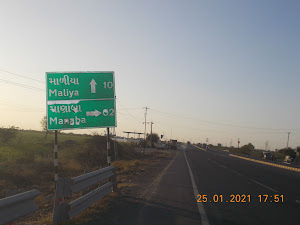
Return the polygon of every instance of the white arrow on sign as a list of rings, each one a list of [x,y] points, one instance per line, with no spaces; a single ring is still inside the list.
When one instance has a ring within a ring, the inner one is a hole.
[[[97,84],[93,78],[90,83],[91,87],[91,93],[96,93],[96,86]]]
[[[102,113],[97,110],[94,111],[88,111],[86,112],[86,116],[93,116],[97,117]]]

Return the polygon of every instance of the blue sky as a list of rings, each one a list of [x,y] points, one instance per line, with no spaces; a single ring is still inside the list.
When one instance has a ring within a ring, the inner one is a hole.
[[[220,143],[237,145],[237,138],[241,138],[241,144],[253,143],[257,148],[264,148],[267,140],[271,149],[286,147],[287,132],[291,132],[290,145],[294,147],[300,144],[300,112],[298,88],[300,81],[300,27],[300,1],[189,1],[25,1],[0,1],[1,40],[0,45],[0,108],[1,126],[15,125],[25,129],[40,129],[39,119],[45,114],[45,71],[115,71],[118,118],[118,135],[125,131],[143,131],[144,106],[150,107],[147,119],[154,122],[153,131],[171,138],[195,142],[205,142],[207,137],[212,144]],[[3,70],[41,81],[41,83],[8,73]],[[26,88],[8,82],[31,86]],[[89,133],[95,130],[84,130]],[[40,88],[34,90],[30,87]]]

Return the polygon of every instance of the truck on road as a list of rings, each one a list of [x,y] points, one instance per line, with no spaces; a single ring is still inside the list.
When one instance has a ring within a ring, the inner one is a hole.
[[[171,149],[177,150],[177,140],[170,140],[168,143],[168,148]]]

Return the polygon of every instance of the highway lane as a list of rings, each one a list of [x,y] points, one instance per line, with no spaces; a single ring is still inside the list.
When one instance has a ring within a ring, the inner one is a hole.
[[[114,217],[112,224],[149,225],[253,225],[293,225],[300,224],[300,203],[295,202],[300,199],[300,173],[282,169],[237,158],[231,156],[226,152],[215,150],[202,151],[191,145],[185,148],[179,149],[176,157],[157,176],[152,182],[143,198],[138,200],[138,202],[127,202],[128,207],[121,211],[125,212]],[[273,198],[269,198],[266,203],[262,197],[262,202],[259,201],[259,195],[268,195],[273,197],[275,194],[279,196],[283,195],[283,202],[275,203]],[[238,196],[246,195],[245,202],[230,202],[231,195],[236,196],[235,200],[238,201]],[[197,194],[207,197],[207,201],[201,203],[197,201]]]
[[[232,157],[226,152],[214,150],[203,151],[189,145],[185,151],[186,156],[191,168],[199,194],[203,195],[207,195],[208,201],[203,204],[207,216],[210,224],[295,224],[299,224],[300,220],[298,214],[300,211],[300,204],[295,201],[300,200],[299,192],[300,184],[300,173],[286,170]],[[265,195],[274,196],[275,194],[280,196],[283,195],[283,202],[275,203],[273,198],[269,197],[267,202],[259,201],[259,195]],[[250,196],[250,202],[247,196],[246,202],[242,203],[230,203],[230,194],[235,196],[242,195]],[[214,202],[212,196],[219,196],[218,202]],[[220,202],[220,195],[223,195],[223,202]]]

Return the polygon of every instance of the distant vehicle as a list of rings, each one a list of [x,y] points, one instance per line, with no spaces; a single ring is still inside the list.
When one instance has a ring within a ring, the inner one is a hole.
[[[157,145],[156,143],[156,148],[161,149],[166,149],[167,148],[167,144],[164,142],[158,141]]]
[[[295,162],[297,158],[297,155],[295,154],[291,155],[287,155],[284,160],[284,161],[289,162]]]
[[[168,148],[171,149],[177,150],[177,140],[170,140],[168,143]]]
[[[207,144],[202,144],[203,149],[204,148],[207,148]]]
[[[272,154],[269,152],[263,152],[263,159],[267,159],[271,160],[272,158]]]

